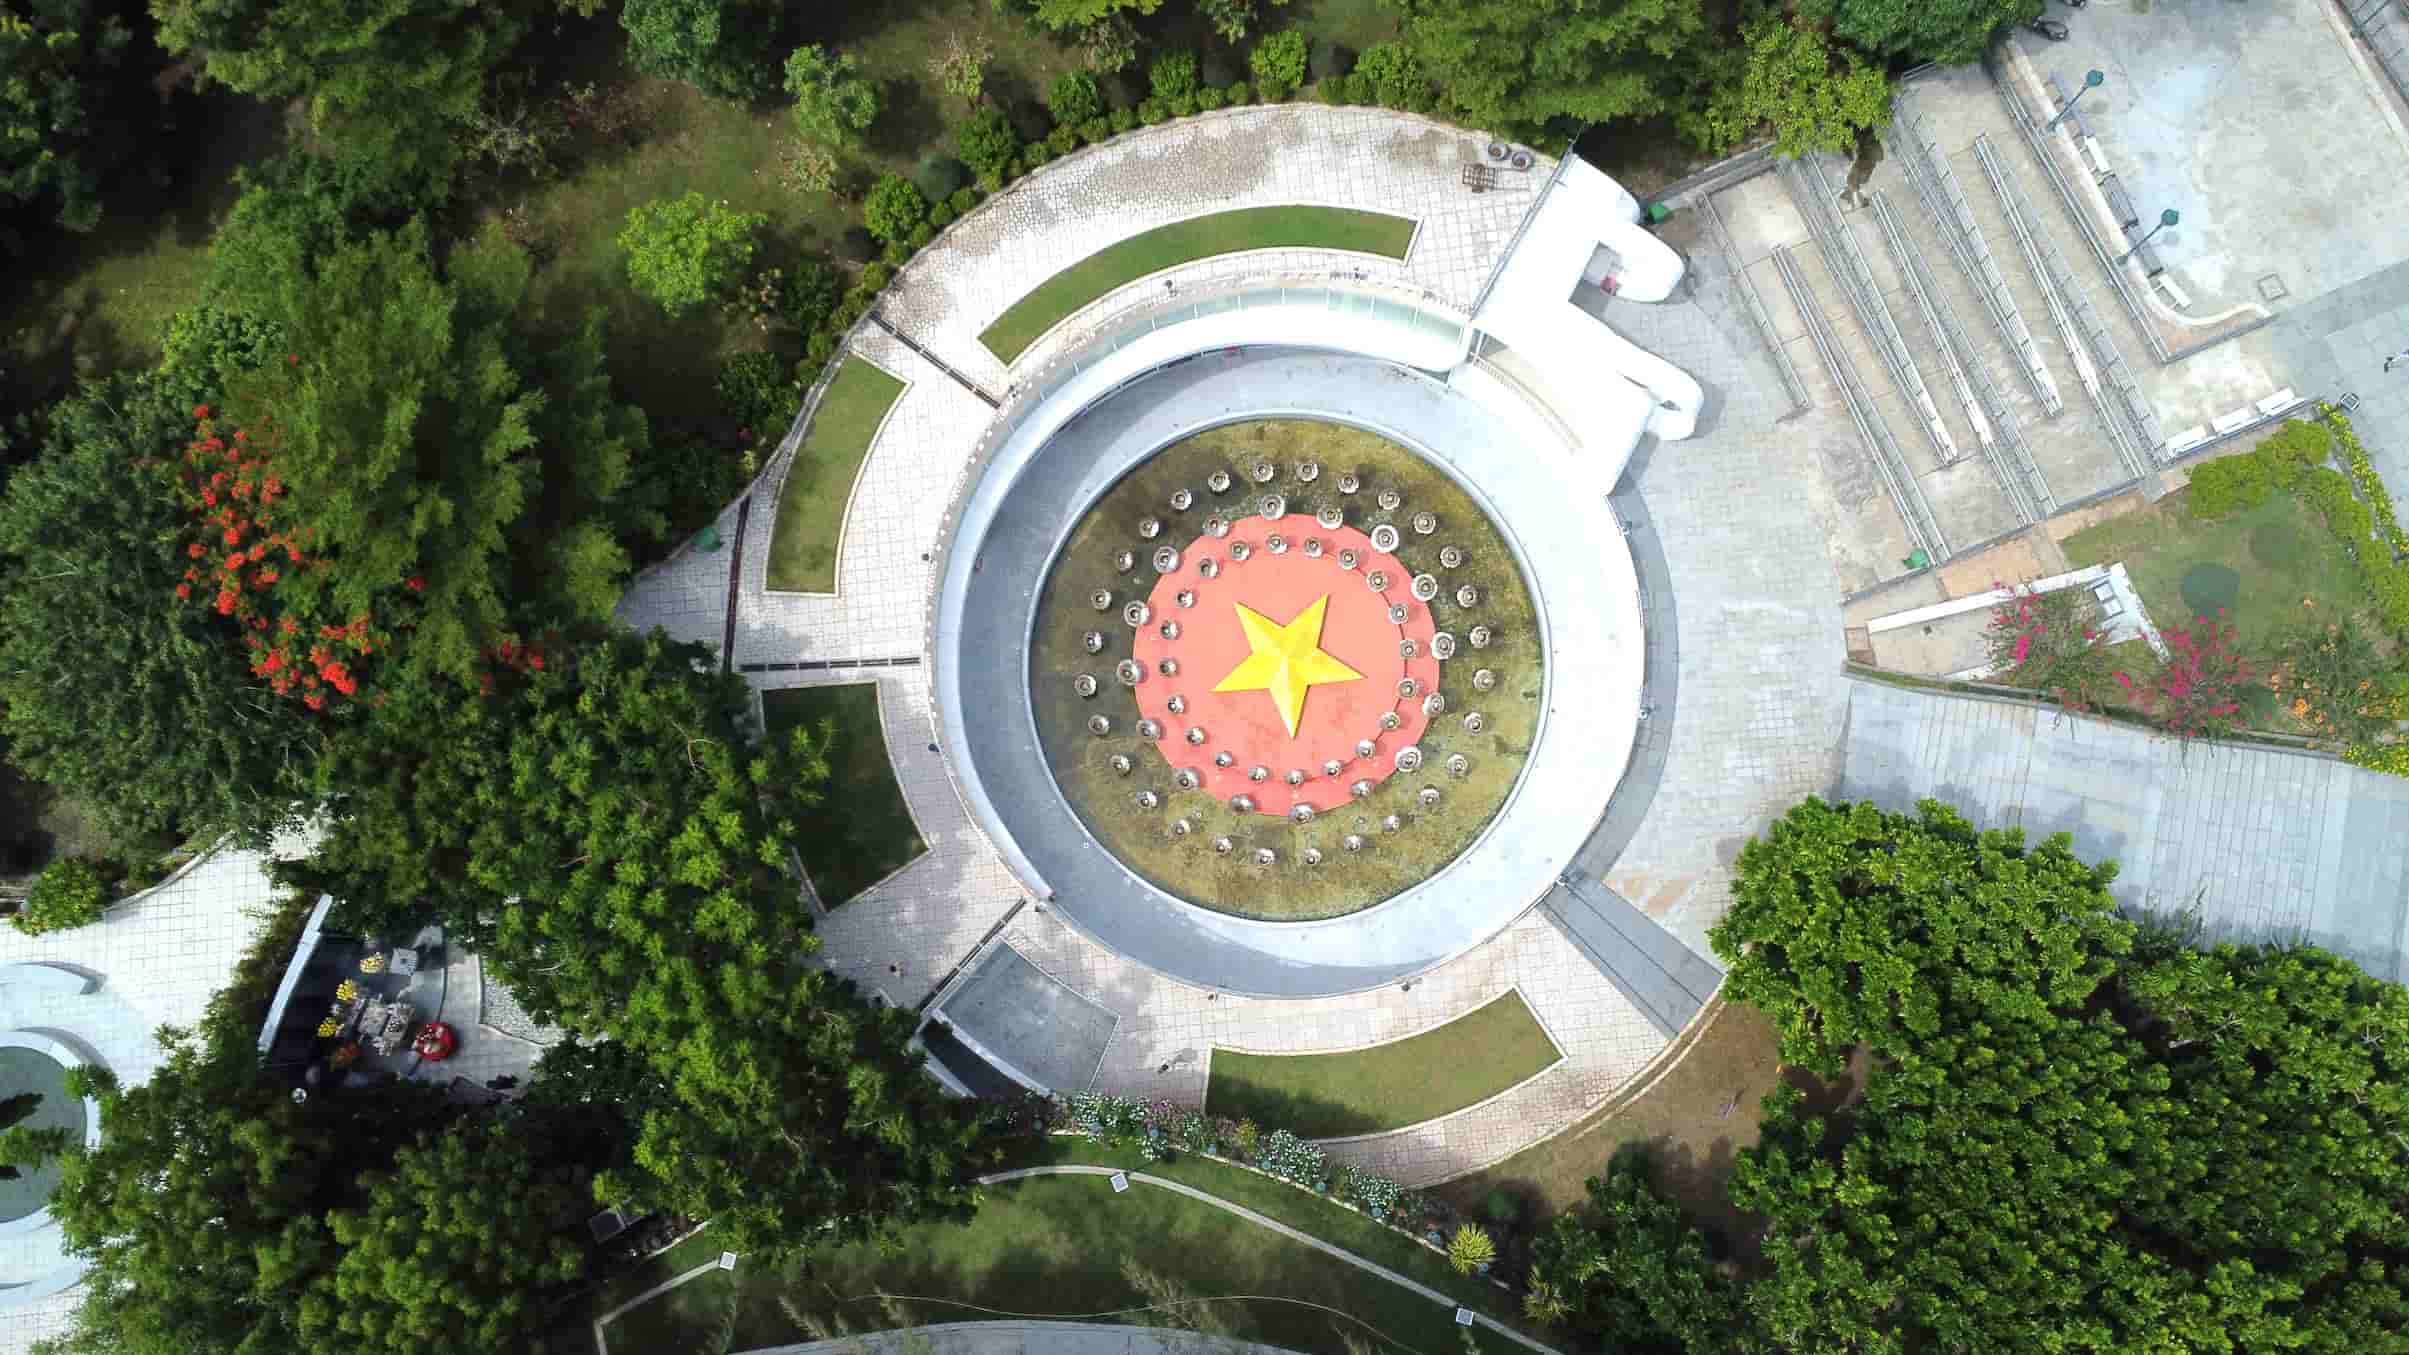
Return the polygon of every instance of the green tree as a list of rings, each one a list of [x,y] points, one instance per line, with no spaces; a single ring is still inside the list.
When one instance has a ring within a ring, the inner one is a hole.
[[[2132,938],[2106,890],[2116,868],[2077,860],[2064,833],[2028,849],[2018,831],[1979,831],[1940,801],[1923,800],[1912,818],[1860,803],[1833,805],[1809,798],[1741,850],[1731,907],[1709,936],[1728,967],[1725,995],[1770,1013],[1779,1028],[1782,1059],[1833,1077],[1853,1046],[1896,1052],[1941,1035],[1952,1018],[1986,1008],[1985,1019],[2012,1020],[2041,1006],[2078,1008],[2106,978]]]
[[[1267,100],[1286,96],[1304,83],[1308,60],[1308,45],[1302,31],[1286,29],[1265,36],[1249,54],[1250,67]]]
[[[1577,132],[1582,126],[1663,112],[1686,64],[1711,49],[1703,7],[1691,0],[1403,0],[1408,38],[1425,75],[1436,82],[1460,120],[1529,138]]]
[[[1742,29],[1743,48],[1709,67],[1716,73],[1701,109],[1683,121],[1685,134],[1709,154],[1727,154],[1765,125],[1774,128],[1776,153],[1792,157],[1817,152],[1850,153],[1864,132],[1886,126],[1890,119],[1890,87],[1886,72],[1844,47],[1835,49],[1824,27],[1769,13]]]
[[[114,833],[136,839],[236,830],[258,838],[290,814],[317,736],[298,710],[256,688],[215,624],[175,594],[189,561],[170,552],[185,519],[169,469],[193,431],[189,413],[145,379],[123,377],[90,386],[50,411],[48,441],[39,457],[15,471],[0,502],[0,727],[15,765],[93,806]]]
[[[1022,143],[1006,114],[1000,109],[989,107],[976,111],[956,132],[957,146],[963,162],[990,188],[1000,186],[1012,161],[1020,152]],[[901,228],[908,235],[910,225]]]
[[[1106,110],[1099,84],[1093,75],[1084,71],[1071,71],[1057,77],[1047,89],[1046,103],[1057,124],[1075,126],[1102,115]]]
[[[108,135],[114,119],[109,87],[132,33],[115,13],[92,0],[0,0],[0,204],[55,204],[56,219],[72,230],[90,230],[99,220],[98,178],[127,148],[126,139]]]
[[[2003,26],[2028,20],[2041,14],[2044,0],[1801,0],[1799,11],[1803,17],[1830,20],[1834,35],[1876,56],[1963,65],[1980,59],[1995,35]]]
[[[262,99],[307,98],[313,123],[323,132],[357,147],[372,161],[414,165],[413,174],[449,173],[452,127],[477,111],[487,73],[502,62],[525,29],[525,6],[515,0],[493,5],[463,5],[450,0],[151,0],[162,47],[199,56],[206,77]]]
[[[799,132],[836,145],[857,145],[880,113],[881,97],[875,84],[860,74],[858,60],[848,53],[830,54],[817,43],[799,47],[786,58],[784,88],[797,99],[793,114]]]
[[[1558,1214],[1534,1242],[1526,1313],[1536,1320],[1599,1338],[1606,1349],[1638,1355],[1750,1350],[1736,1288],[1711,1265],[1703,1237],[1657,1189],[1652,1166],[1643,1148],[1617,1152],[1602,1176],[1587,1180],[1588,1207]]]
[[[585,1257],[573,1231],[583,1215],[575,1163],[557,1157],[539,1164],[516,1129],[487,1120],[424,1136],[394,1155],[390,1168],[365,1172],[356,1187],[365,1200],[327,1214],[326,1223],[339,1252],[321,1300],[302,1304],[300,1325],[316,1340],[349,1349],[405,1355],[431,1350],[515,1353],[546,1315],[546,1298],[581,1273]]]
[[[632,209],[617,242],[627,258],[628,275],[634,288],[673,315],[724,296],[743,274],[755,251],[755,233],[767,222],[766,214],[739,212],[692,190],[680,198],[655,200]]]
[[[86,926],[101,920],[109,899],[100,874],[89,861],[77,858],[60,858],[44,868],[30,890],[26,902],[9,920],[19,932],[31,935]]]
[[[1250,30],[1256,17],[1256,0],[1197,0],[1197,9],[1221,38],[1232,43],[1242,42]],[[1284,5],[1288,0],[1270,0],[1274,5]]]
[[[467,874],[497,904],[473,933],[480,950],[535,1017],[624,1044],[649,1064],[660,1099],[642,1107],[628,1167],[597,1179],[597,1194],[710,1217],[735,1250],[787,1250],[829,1237],[865,1237],[892,1221],[964,1215],[972,1201],[968,1177],[984,1123],[977,1109],[946,1100],[910,1050],[911,1014],[873,1007],[808,958],[816,947],[784,867],[789,844],[829,772],[807,730],[785,745],[750,747],[746,691],[695,647],[621,635],[527,677],[506,758],[488,765],[497,781],[470,846]]]
[[[1161,0],[1033,0],[1031,11],[1033,21],[1042,27],[1058,32],[1087,29],[1102,22],[1119,20],[1125,23],[1129,12],[1148,16],[1159,8]]]
[[[864,225],[874,237],[891,244],[906,240],[926,219],[928,204],[916,185],[902,176],[890,173],[881,176],[871,188],[864,202]],[[978,162],[970,160],[970,151],[965,147],[965,162],[978,168]]]
[[[770,56],[781,10],[760,0],[626,0],[621,9],[621,24],[629,35],[628,52],[632,63],[647,74],[684,81],[714,95],[727,98],[753,98],[768,93],[776,64]]]

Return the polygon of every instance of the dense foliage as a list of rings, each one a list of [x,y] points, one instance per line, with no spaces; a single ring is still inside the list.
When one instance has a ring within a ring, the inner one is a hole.
[[[1710,48],[1703,9],[1692,0],[1405,0],[1408,33],[1421,70],[1440,85],[1465,122],[1530,138],[1578,130],[1581,126],[1666,112],[1680,62]]]
[[[43,455],[14,474],[0,503],[0,726],[15,764],[90,804],[114,830],[136,839],[230,829],[260,834],[286,816],[317,739],[301,711],[256,685],[214,619],[174,597],[189,561],[171,550],[187,519],[173,492],[175,457],[191,434],[190,416],[149,380],[122,378],[93,385],[53,410]]]
[[[1996,33],[2003,27],[2035,17],[2043,11],[2043,0],[1801,0],[1798,8],[1805,17],[1830,21],[1837,36],[1878,57],[1961,65],[1979,60]]]
[[[1795,1088],[1768,1097],[1760,1144],[1741,1156],[1731,1200],[1765,1218],[1765,1271],[1745,1293],[1754,1330],[1782,1350],[2049,1349],[2216,1351],[2399,1349],[2409,1302],[2400,1267],[2409,1232],[2396,1200],[2409,1158],[2409,1094],[2387,1052],[2409,1038],[2409,993],[2323,951],[2222,947],[2204,952],[2115,916],[2106,889],[2112,869],[2075,860],[2063,835],[2029,847],[2016,832],[1982,832],[1933,801],[1911,816],[1808,800],[1742,851],[1733,907],[1713,935],[1730,968],[1726,993],[1774,1016],[1785,1060],[1833,1074],[1853,1047],[1870,1056],[1862,1101],[1838,1117],[1809,1114]]]
[[[778,26],[779,8],[758,0],[626,0],[619,13],[628,37],[627,53],[636,66],[650,74],[691,83],[709,93],[730,98],[754,97],[769,91],[778,66],[770,56]]]
[[[52,861],[36,879],[24,904],[9,918],[12,925],[21,933],[34,935],[86,926],[101,920],[107,904],[106,886],[98,870],[88,861],[78,858],[64,858]]]
[[[99,175],[129,149],[129,139],[112,126],[110,85],[133,34],[113,7],[99,0],[6,0],[0,3],[0,204],[41,204],[71,229],[88,230],[99,220]]]
[[[734,287],[756,249],[755,235],[766,219],[763,214],[734,211],[723,202],[712,202],[696,191],[679,197],[642,204],[631,211],[617,242],[626,256],[629,285],[673,315],[723,297]]]
[[[1737,1287],[1710,1264],[1702,1236],[1685,1221],[1678,1207],[1657,1193],[1651,1164],[1643,1150],[1616,1153],[1602,1176],[1588,1180],[1588,1208],[1559,1214],[1535,1243],[1525,1311],[1533,1320],[1600,1338],[1606,1349],[1638,1355],[1746,1350]]]

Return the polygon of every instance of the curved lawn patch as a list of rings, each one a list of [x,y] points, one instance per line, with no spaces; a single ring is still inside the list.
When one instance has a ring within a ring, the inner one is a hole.
[[[923,854],[926,850],[895,779],[880,720],[875,682],[764,691],[764,722],[773,737],[798,726],[828,730],[831,774],[825,797],[813,814],[811,831],[796,843],[806,871],[825,906],[836,907]]]
[[[1562,1056],[1516,991],[1511,991],[1440,1027],[1386,1044],[1340,1053],[1300,1055],[1249,1054],[1215,1049],[1205,1104],[1213,1115],[1249,1118],[1266,1130],[1285,1128],[1305,1138],[1319,1138],[1379,1132],[1420,1123],[1486,1100],[1557,1062]]]
[[[853,486],[879,425],[904,390],[904,384],[863,359],[848,357],[822,396],[782,485],[767,567],[766,587],[771,591],[835,592],[837,551]]]
[[[1058,272],[1014,303],[980,335],[981,342],[1008,365],[1056,323],[1119,286],[1176,265],[1222,254],[1265,248],[1327,248],[1404,258],[1416,225],[1411,219],[1378,212],[1320,206],[1298,205],[1236,209],[1162,226],[1122,240]]]

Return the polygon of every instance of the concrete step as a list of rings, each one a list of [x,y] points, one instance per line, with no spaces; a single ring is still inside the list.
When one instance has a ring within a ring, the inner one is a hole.
[[[1722,971],[1603,884],[1579,875],[1565,878],[1543,901],[1542,909],[1565,937],[1668,1038],[1678,1034],[1693,1019],[1721,982]]]

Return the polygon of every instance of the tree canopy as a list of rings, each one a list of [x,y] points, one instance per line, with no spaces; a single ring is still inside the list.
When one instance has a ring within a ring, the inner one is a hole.
[[[127,147],[129,138],[112,135],[111,83],[133,34],[112,9],[96,0],[0,0],[0,203],[46,204],[69,229],[89,230],[100,218],[99,176]]]
[[[1805,17],[1830,21],[1835,35],[1863,50],[1879,56],[1953,64],[1979,61],[1995,34],[2006,25],[2031,19],[2042,12],[2044,0],[1800,0],[1798,11]]]
[[[13,762],[93,806],[114,830],[136,840],[230,829],[261,835],[291,812],[318,737],[301,712],[255,685],[214,620],[175,596],[189,561],[172,551],[185,517],[174,496],[171,466],[191,431],[190,412],[149,378],[119,378],[92,385],[51,411],[49,438],[38,458],[17,470],[0,502],[0,724]]]
[[[1681,64],[1710,49],[1704,10],[1693,0],[1403,0],[1407,33],[1425,74],[1436,81],[1463,121],[1528,137],[1576,132],[1584,125],[1663,112],[1668,95],[1679,88]]]
[[[1677,118],[1692,141],[1712,153],[1728,153],[1765,125],[1774,129],[1776,154],[1796,156],[1813,152],[1850,153],[1866,130],[1888,125],[1892,92],[1885,72],[1846,47],[1835,46],[1823,27],[1770,13],[1744,26],[1741,47],[1717,54],[1700,67],[1706,96]]]

